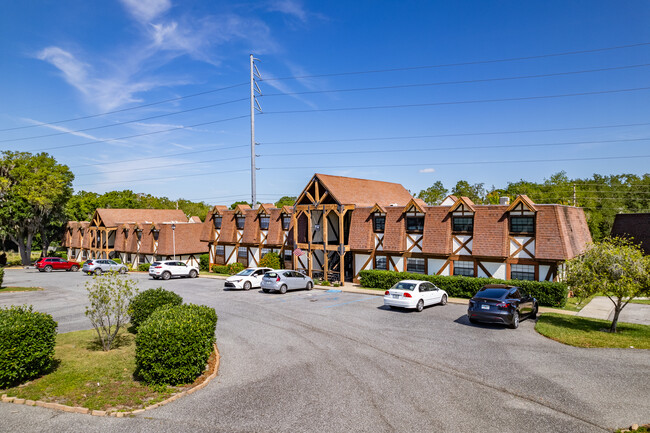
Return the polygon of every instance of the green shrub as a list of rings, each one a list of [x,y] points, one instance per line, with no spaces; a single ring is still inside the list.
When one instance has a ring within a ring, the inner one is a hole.
[[[269,252],[262,257],[259,264],[260,267],[269,267],[273,269],[280,269],[280,258],[278,254],[274,252]]]
[[[181,305],[183,301],[182,297],[175,293],[159,287],[155,289],[149,289],[139,294],[132,299],[129,305],[128,311],[131,318],[131,323],[136,330],[156,309],[164,305],[172,305],[176,306]]]
[[[146,383],[175,385],[193,382],[204,370],[208,359],[213,349],[217,319],[216,312],[211,307],[189,304],[179,306],[165,305],[154,311],[145,322],[140,325],[136,339],[136,375],[143,379]]]
[[[231,275],[234,275],[241,271],[245,269],[244,265],[238,262],[236,262],[227,265],[227,273]]]
[[[4,269],[2,268],[0,268],[0,289],[2,286],[4,274]]]
[[[117,263],[120,264],[122,264],[122,262],[120,258],[113,258],[110,260],[112,260]]]
[[[53,359],[57,324],[49,314],[36,312],[31,307],[21,306],[13,306],[6,308],[0,308],[0,388],[6,388],[42,374],[51,367]]]
[[[209,269],[209,254],[204,254],[200,255],[199,263],[199,267],[200,271],[208,271]]]
[[[138,265],[138,271],[147,272],[148,272],[151,264],[149,263],[142,263]]]
[[[537,299],[540,305],[554,307],[563,307],[566,303],[568,293],[567,284],[558,282],[538,281],[504,280],[492,278],[479,278],[456,276],[425,275],[413,273],[375,270],[364,270],[359,273],[360,282],[363,287],[369,287],[387,290],[399,281],[407,279],[430,281],[440,288],[446,291],[451,297],[470,298],[486,284],[506,284],[521,287],[524,291]]]
[[[228,268],[226,265],[216,265],[212,267],[212,271],[216,273],[223,274],[227,274],[229,273],[229,269]]]

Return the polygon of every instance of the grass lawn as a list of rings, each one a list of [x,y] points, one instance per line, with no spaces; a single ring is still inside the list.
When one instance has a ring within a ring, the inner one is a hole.
[[[565,306],[560,309],[562,309],[572,311],[579,311],[591,301],[595,295],[584,299],[579,305],[578,303],[579,299],[580,298],[574,297],[567,298],[567,301]]]
[[[21,398],[85,407],[94,410],[128,410],[135,409],[164,400],[180,389],[171,387],[158,389],[147,386],[132,379],[135,368],[135,335],[122,331],[117,346],[105,353],[97,342],[97,336],[94,330],[67,333],[58,335],[55,351],[55,366],[52,372],[41,377],[14,388],[4,389],[1,393]]]
[[[36,287],[1,287],[0,289],[0,293],[12,292],[31,291],[36,291],[43,290],[42,288]]]
[[[630,301],[630,303],[641,304],[645,304],[650,305],[650,299],[634,299]]]
[[[535,327],[536,331],[545,336],[559,342],[577,347],[626,348],[632,346],[637,349],[650,349],[650,326],[618,322],[617,327],[618,332],[614,334],[602,331],[610,329],[610,321],[551,313],[544,313],[539,318]]]

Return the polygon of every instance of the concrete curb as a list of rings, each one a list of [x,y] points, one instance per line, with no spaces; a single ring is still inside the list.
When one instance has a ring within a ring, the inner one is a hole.
[[[152,410],[170,403],[186,395],[189,395],[205,387],[213,379],[217,376],[220,364],[220,355],[216,343],[213,345],[216,358],[214,367],[212,371],[203,382],[187,390],[173,395],[165,400],[144,408],[130,411],[119,412],[111,411],[90,410],[83,407],[75,407],[49,402],[37,401],[21,399],[16,397],[8,397],[7,394],[2,394],[0,401],[5,403],[20,404],[31,406],[37,406],[72,413],[88,414],[94,416],[104,417],[106,416],[122,418],[123,417],[132,416]]]

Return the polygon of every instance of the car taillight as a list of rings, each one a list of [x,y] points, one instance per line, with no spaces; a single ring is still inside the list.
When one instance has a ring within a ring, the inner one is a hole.
[[[388,291],[389,290],[385,291],[385,295],[389,295],[391,293]]]
[[[280,282],[281,280],[281,278],[279,276],[276,278],[276,282]]]
[[[411,294],[409,293],[404,293],[403,296],[408,298],[412,298]]]
[[[511,304],[502,302],[500,304],[499,302],[496,306],[501,309],[507,309],[509,308]]]

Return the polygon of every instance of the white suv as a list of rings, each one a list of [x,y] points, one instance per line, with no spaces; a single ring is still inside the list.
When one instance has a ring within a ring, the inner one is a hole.
[[[264,267],[260,267],[256,268],[248,268],[226,279],[225,284],[225,288],[238,288],[248,290],[253,287],[260,287],[262,279],[265,273],[273,270],[272,268]]]
[[[199,268],[195,266],[190,266],[181,261],[162,261],[160,262],[153,262],[149,268],[149,275],[155,279],[160,279],[167,280],[173,277],[185,277],[196,278],[199,274]]]

